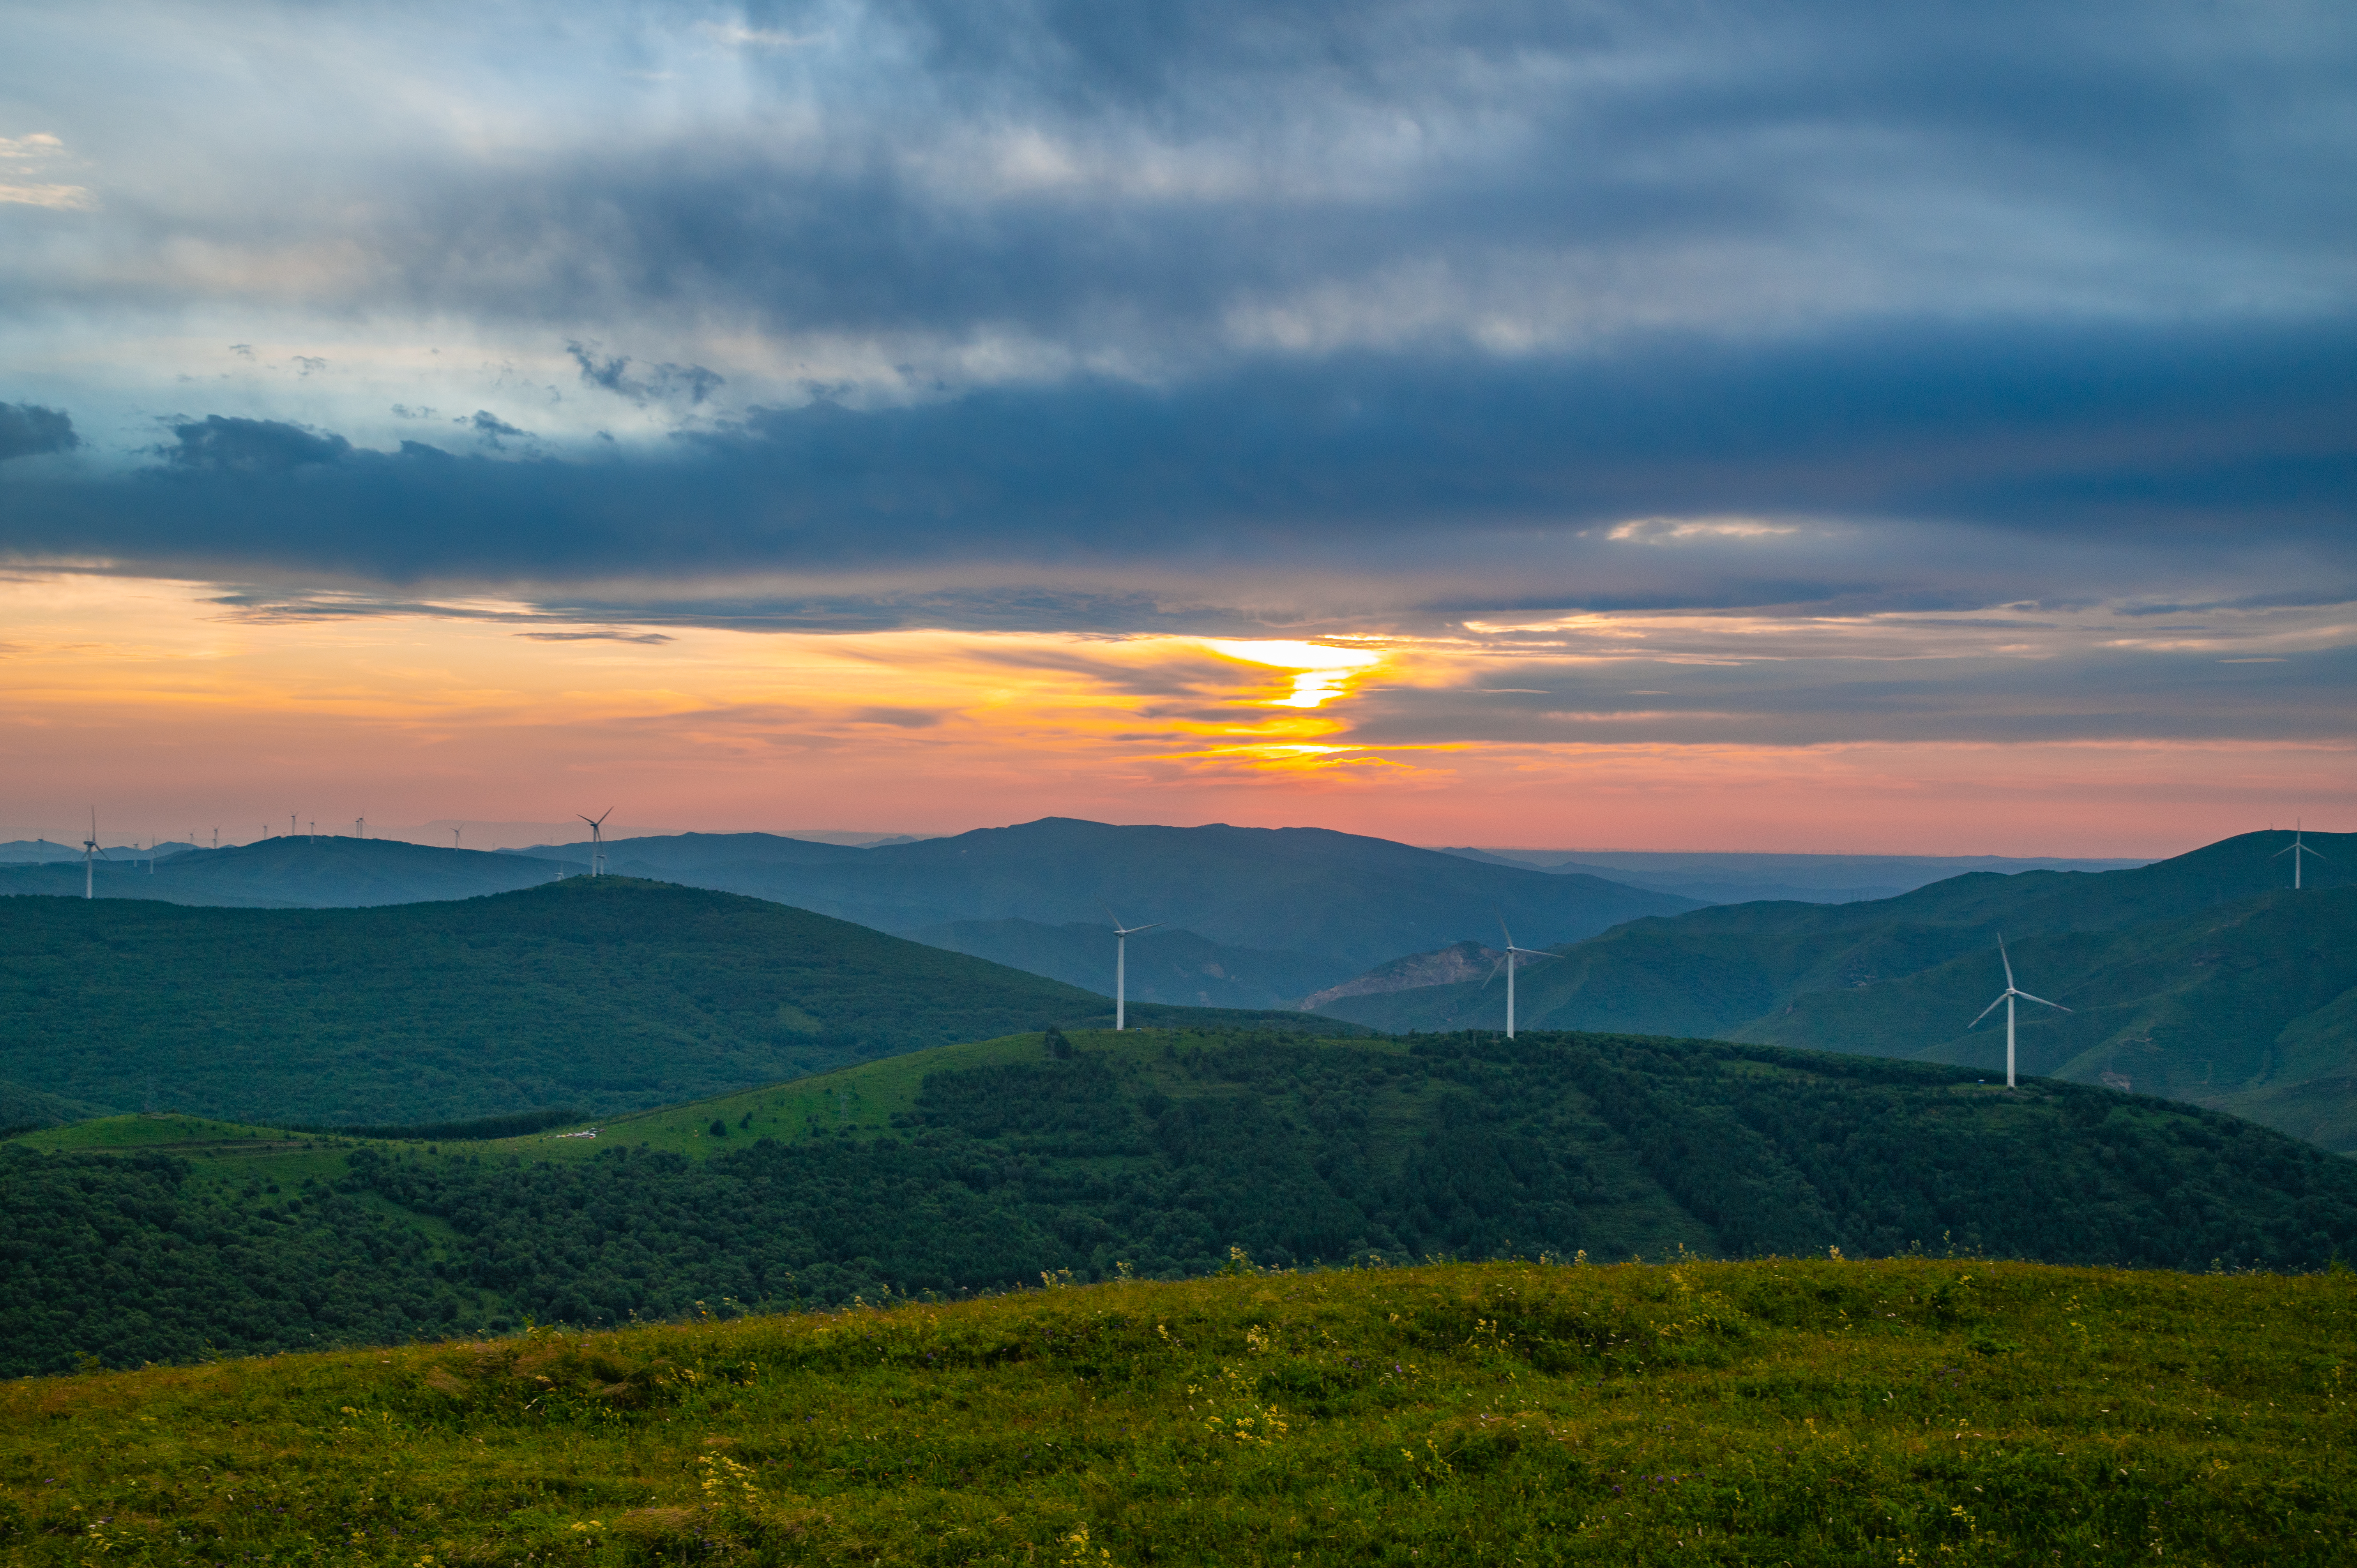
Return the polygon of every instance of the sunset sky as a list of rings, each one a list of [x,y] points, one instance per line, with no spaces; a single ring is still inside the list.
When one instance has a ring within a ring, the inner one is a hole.
[[[1873,853],[2158,854],[2270,822],[2357,827],[2357,10],[2322,3],[1924,6],[1352,4],[130,5],[96,1],[13,15],[0,100],[0,838],[73,834],[93,806],[109,842],[285,822],[554,821],[607,809],[636,827],[948,832],[1041,816],[1329,826],[1428,843]]]

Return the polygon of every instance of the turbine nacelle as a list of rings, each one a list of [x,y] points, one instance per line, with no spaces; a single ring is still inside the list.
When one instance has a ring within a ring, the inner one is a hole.
[[[583,821],[591,826],[593,836],[593,848],[591,865],[592,876],[602,875],[605,862],[602,847],[602,824],[611,814],[613,808],[609,807],[608,811],[593,819],[584,814],[576,814]]]

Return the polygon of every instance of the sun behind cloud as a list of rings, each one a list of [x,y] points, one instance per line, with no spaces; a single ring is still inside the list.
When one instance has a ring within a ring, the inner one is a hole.
[[[1291,693],[1269,701],[1267,705],[1313,709],[1348,693],[1352,677],[1365,674],[1383,662],[1384,655],[1373,650],[1337,647],[1308,641],[1205,639],[1204,645],[1219,655],[1239,660],[1295,671]]]

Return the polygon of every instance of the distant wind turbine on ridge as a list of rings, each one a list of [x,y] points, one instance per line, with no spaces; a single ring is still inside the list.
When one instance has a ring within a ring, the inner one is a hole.
[[[1162,923],[1157,922],[1133,928],[1125,928],[1107,907],[1105,911],[1117,938],[1116,964],[1116,1033],[1125,1029],[1125,941],[1128,935],[1156,929]]]
[[[2073,1010],[2019,990],[2016,984],[2001,936],[1998,940],[2007,989],[1968,1026],[1967,1033],[1990,1014],[2001,1002],[2007,1008],[2007,1088],[2016,1088],[2016,999],[2029,1000],[2068,1014]]]
[[[603,875],[605,861],[602,846],[602,824],[611,814],[613,808],[609,807],[608,812],[593,820],[585,814],[578,814],[583,821],[591,826],[593,834],[593,848],[591,861],[591,875]]]
[[[2273,858],[2287,854],[2291,854],[2295,876],[2294,886],[2296,891],[2302,889],[2301,869],[2303,856],[2310,856],[2322,860],[2326,859],[2319,853],[2304,845],[2301,828],[2296,825],[2294,844],[2274,853]]]
[[[96,840],[94,806],[91,811],[90,836],[83,842],[85,866],[85,900],[94,898],[94,858],[102,857],[109,858]]]
[[[1483,982],[1483,987],[1495,979],[1500,968],[1503,967],[1507,979],[1507,1015],[1506,1036],[1511,1041],[1515,1036],[1516,1026],[1515,1006],[1515,984],[1516,955],[1525,955],[1542,959],[1561,956],[1545,950],[1523,949],[1515,945],[1501,914],[1499,923],[1506,944],[1489,977]]]

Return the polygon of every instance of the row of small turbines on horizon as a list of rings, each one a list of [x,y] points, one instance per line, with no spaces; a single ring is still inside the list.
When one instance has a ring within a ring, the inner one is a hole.
[[[94,867],[97,861],[113,859],[99,842],[95,808],[91,808],[89,835],[81,843],[85,871],[85,899],[94,899]],[[612,809],[594,819],[580,814],[580,819],[591,827],[593,844],[588,875],[605,875],[607,864],[602,837],[603,823],[612,815]],[[310,820],[307,836],[298,813],[290,812],[288,837],[306,836],[316,843],[317,823]],[[463,823],[452,826],[453,848],[463,848]],[[353,820],[354,837],[366,840],[366,818]],[[156,841],[151,839],[146,863],[152,876],[156,860]],[[220,828],[212,829],[210,849],[220,849]],[[273,836],[273,824],[264,823],[260,837],[264,840]],[[188,843],[196,844],[196,831],[191,829]]]

